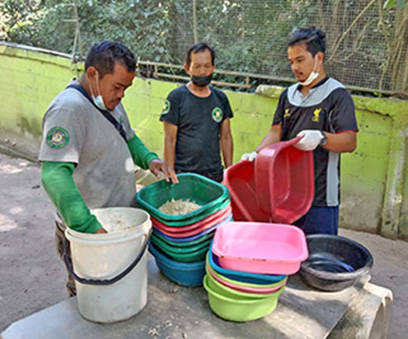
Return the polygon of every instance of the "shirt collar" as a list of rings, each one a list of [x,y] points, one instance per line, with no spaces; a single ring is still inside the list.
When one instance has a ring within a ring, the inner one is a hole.
[[[325,78],[324,78],[311,88],[312,89],[314,89],[324,84],[329,78],[327,75]],[[301,90],[303,86],[299,83],[298,84],[296,90],[301,91]]]

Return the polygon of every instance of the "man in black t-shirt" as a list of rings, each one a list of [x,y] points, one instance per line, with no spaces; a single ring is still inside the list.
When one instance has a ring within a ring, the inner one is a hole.
[[[233,116],[228,99],[223,92],[210,86],[211,78],[215,67],[214,60],[215,54],[212,48],[206,44],[201,42],[191,46],[188,50],[184,69],[191,78],[190,82],[170,92],[165,103],[160,119],[164,124],[164,158],[168,165],[177,172],[193,172],[203,175],[219,182],[223,180],[223,167],[221,162],[220,149],[222,153],[225,167],[229,167],[232,163],[233,153],[233,142],[230,127],[230,120]]]
[[[289,87],[281,94],[270,131],[252,154],[243,154],[243,159],[254,160],[257,152],[270,145],[277,142],[291,139],[297,136],[303,137],[296,146],[300,149],[314,152],[315,192],[314,200],[310,209],[303,217],[294,224],[302,228],[306,234],[320,233],[337,234],[338,228],[338,212],[340,196],[340,153],[354,151],[357,143],[356,134],[358,130],[352,98],[341,83],[326,75],[323,63],[325,54],[325,34],[319,29],[313,27],[295,31],[288,43],[288,56],[292,70],[299,82]]]

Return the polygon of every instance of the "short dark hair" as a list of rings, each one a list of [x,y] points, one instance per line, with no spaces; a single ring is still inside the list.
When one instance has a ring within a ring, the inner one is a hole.
[[[87,56],[85,63],[85,70],[92,66],[96,68],[99,72],[99,76],[102,77],[106,74],[113,73],[114,66],[117,61],[126,67],[128,72],[134,72],[136,68],[136,62],[134,54],[125,46],[119,42],[107,40],[108,41],[103,41],[92,46]]]
[[[305,44],[307,51],[311,53],[314,56],[319,52],[325,53],[326,48],[325,33],[320,29],[313,26],[311,27],[303,28],[299,28],[294,31],[290,37],[288,43],[288,48],[294,45]]]
[[[190,46],[187,52],[186,59],[186,63],[189,67],[190,66],[191,60],[191,54],[194,53],[202,52],[206,50],[209,50],[211,55],[211,61],[213,66],[214,64],[215,56],[215,52],[213,48],[206,43],[204,42],[199,42]]]

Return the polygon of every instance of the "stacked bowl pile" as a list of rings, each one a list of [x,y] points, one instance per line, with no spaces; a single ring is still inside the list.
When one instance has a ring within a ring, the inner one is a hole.
[[[171,280],[182,285],[191,286],[198,286],[202,284],[205,268],[205,257],[216,228],[220,225],[232,219],[232,213],[228,191],[226,187],[214,181],[200,175],[191,173],[178,174],[179,184],[173,184],[163,180],[145,187],[139,191],[136,198],[138,205],[150,214],[153,227],[153,232],[149,246],[149,250],[153,255],[161,272]],[[167,214],[160,211],[160,207],[172,200],[177,201],[190,201],[200,206],[196,209],[184,214]]]
[[[301,262],[307,258],[308,254],[305,236],[301,230],[293,226],[281,224],[245,222],[226,222],[217,229],[206,262],[206,274],[204,278],[204,287],[208,293],[210,307],[214,313],[224,319],[235,321],[247,321],[261,318],[269,314],[276,308],[279,296],[283,292],[288,275],[296,273],[299,269]]]

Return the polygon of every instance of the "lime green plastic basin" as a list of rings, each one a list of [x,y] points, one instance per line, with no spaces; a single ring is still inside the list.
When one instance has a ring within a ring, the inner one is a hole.
[[[203,283],[204,287],[208,293],[209,304],[212,311],[221,318],[232,321],[242,322],[249,321],[261,318],[271,313],[277,306],[279,295],[283,292],[284,287],[277,292],[276,292],[274,296],[267,298],[257,299],[233,296],[234,297],[223,295],[217,290],[215,290],[210,282],[211,280],[208,274],[204,275]]]
[[[276,292],[265,294],[251,293],[239,291],[232,288],[226,286],[214,279],[208,271],[208,267],[207,264],[205,268],[208,276],[208,283],[211,289],[216,292],[224,296],[231,298],[236,298],[259,299],[264,299],[273,298],[277,293],[278,295],[283,291],[284,286]]]
[[[236,280],[231,279],[217,272],[213,269],[212,268],[209,261],[209,253],[208,251],[206,258],[206,265],[207,263],[206,269],[208,274],[210,275],[208,271],[209,270],[211,270],[211,273],[222,279],[222,280],[230,283],[235,285],[248,287],[257,288],[261,290],[262,288],[266,288],[267,289],[276,287],[283,284],[286,284],[287,278],[287,276],[283,279],[274,283],[268,284],[256,284],[243,282]],[[264,296],[268,296],[270,294],[263,294]],[[227,286],[224,287],[228,288]]]

